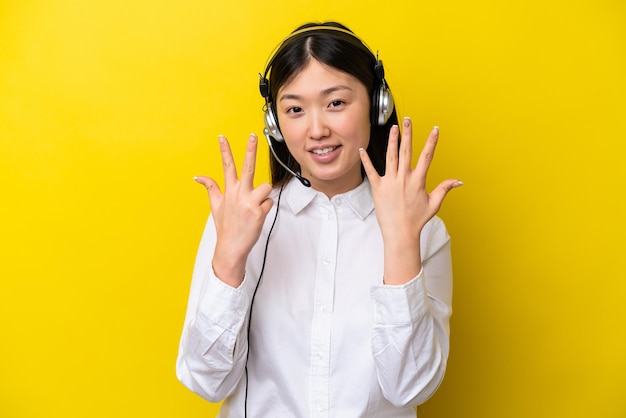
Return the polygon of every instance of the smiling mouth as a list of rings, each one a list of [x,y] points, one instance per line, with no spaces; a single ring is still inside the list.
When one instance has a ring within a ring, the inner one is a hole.
[[[333,146],[335,147],[328,147],[320,149],[315,149],[311,151],[313,153],[319,155],[325,155],[333,151],[339,147],[337,146]]]

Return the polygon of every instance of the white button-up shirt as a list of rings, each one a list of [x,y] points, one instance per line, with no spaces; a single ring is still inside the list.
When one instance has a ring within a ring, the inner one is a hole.
[[[268,235],[277,210],[278,190],[273,191],[274,207],[267,217],[261,236],[248,257],[245,278],[240,288],[232,288],[216,278],[210,264],[216,237],[213,219],[208,220],[200,245],[192,279],[191,289],[177,363],[177,377],[190,389],[211,402],[224,401],[220,413],[223,418],[243,417],[246,406],[250,417],[376,417],[415,417],[415,407],[430,397],[443,379],[449,350],[449,318],[451,314],[452,280],[449,237],[441,220],[435,216],[424,228],[421,237],[422,272],[404,286],[383,285],[383,241],[375,213],[371,189],[367,179],[355,190],[330,198],[292,179],[283,190],[274,228],[268,241]],[[265,258],[265,267],[257,293],[253,296]]]

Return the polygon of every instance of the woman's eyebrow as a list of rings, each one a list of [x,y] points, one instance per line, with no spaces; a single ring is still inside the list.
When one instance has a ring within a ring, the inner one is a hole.
[[[302,97],[301,96],[294,94],[285,94],[280,97],[279,101],[288,100],[298,100]]]
[[[338,86],[333,86],[329,88],[325,89],[320,92],[320,96],[327,96],[337,91],[344,90],[351,90],[353,89],[348,86],[344,85],[336,85]],[[296,94],[285,93],[287,94],[283,94],[280,98],[279,101],[288,100],[298,100],[302,97]]]
[[[337,85],[339,86],[334,86],[329,88],[322,91],[322,95],[326,96],[333,93],[337,91],[344,90],[352,90],[349,86],[341,85]]]

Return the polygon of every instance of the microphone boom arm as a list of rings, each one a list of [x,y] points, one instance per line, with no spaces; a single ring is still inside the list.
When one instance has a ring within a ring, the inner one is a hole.
[[[265,136],[272,154],[278,163],[288,172],[298,179],[303,185],[307,187],[311,187],[311,184],[309,180],[303,177],[299,174],[290,169],[287,165],[280,160],[275,151],[273,147],[269,130],[266,128],[264,128],[263,132]]]

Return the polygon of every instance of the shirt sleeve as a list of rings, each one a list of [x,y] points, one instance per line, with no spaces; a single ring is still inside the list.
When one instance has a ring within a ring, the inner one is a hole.
[[[385,398],[397,407],[414,406],[423,403],[437,390],[444,376],[449,352],[449,321],[451,313],[452,289],[452,273],[450,247],[450,240],[443,222],[436,217],[427,224],[422,233],[421,240],[423,267],[419,274],[406,284],[397,286],[379,285],[373,287],[371,292],[374,303],[374,325],[372,339],[372,347],[379,383]]]
[[[184,325],[179,347],[176,369],[177,377],[184,385],[210,402],[219,402],[231,394],[236,387],[244,372],[247,348],[247,334],[246,329],[249,300],[247,294],[224,283],[216,277],[211,266],[211,262],[216,236],[213,219],[209,218],[204,231],[196,259]]]

